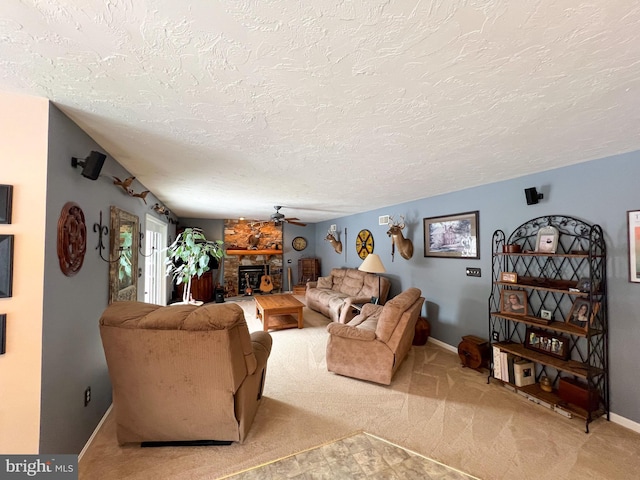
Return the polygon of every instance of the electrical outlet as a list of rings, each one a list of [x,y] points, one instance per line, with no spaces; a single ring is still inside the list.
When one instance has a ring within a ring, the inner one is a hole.
[[[87,407],[91,400],[91,387],[87,387],[84,393],[84,406]]]
[[[498,340],[499,342],[499,332],[497,331],[492,331],[492,340],[497,342]]]
[[[481,277],[481,269],[479,268],[466,267],[466,275],[469,276],[477,277]]]

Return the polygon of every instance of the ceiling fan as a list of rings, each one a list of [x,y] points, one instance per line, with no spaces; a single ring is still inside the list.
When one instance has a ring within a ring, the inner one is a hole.
[[[295,217],[287,218],[283,214],[278,211],[283,207],[279,206],[274,206],[276,212],[270,217],[276,226],[284,222],[296,225],[302,226],[306,226],[306,223],[302,223],[298,221],[299,219]]]

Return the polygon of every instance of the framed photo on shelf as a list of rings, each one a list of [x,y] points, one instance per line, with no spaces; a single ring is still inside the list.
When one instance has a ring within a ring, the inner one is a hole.
[[[423,222],[424,232],[424,257],[479,259],[479,210],[452,215],[424,218]]]
[[[558,229],[552,226],[541,227],[537,233],[536,242],[536,252],[541,253],[549,253],[551,254],[556,253],[559,235]]]
[[[527,315],[527,292],[523,290],[512,290],[502,289],[500,295],[500,312],[515,315]]]
[[[629,256],[629,282],[640,283],[640,210],[635,210],[633,211],[628,211],[628,234]]]
[[[566,361],[569,357],[569,337],[560,334],[548,332],[537,328],[529,327],[526,331],[526,336],[524,346],[525,348],[549,355]]]
[[[500,276],[500,280],[501,282],[510,283],[517,283],[517,273],[513,272],[501,272]]]
[[[593,322],[594,315],[598,312],[600,304],[595,302],[593,306],[593,311],[591,311],[591,304],[587,299],[581,298],[577,298],[574,302],[571,310],[566,320],[566,323],[580,328],[586,331]]]
[[[540,317],[545,320],[552,320],[552,312],[548,310],[542,309],[541,309],[540,313]]]
[[[13,185],[0,185],[0,224],[11,224],[12,202],[12,195]]]

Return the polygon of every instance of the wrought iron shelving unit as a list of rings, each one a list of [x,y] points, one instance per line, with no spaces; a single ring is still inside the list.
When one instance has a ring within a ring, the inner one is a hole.
[[[569,418],[576,416],[585,419],[585,429],[588,434],[590,422],[603,415],[609,416],[608,334],[606,274],[606,246],[603,231],[599,225],[591,225],[579,219],[560,215],[551,215],[532,219],[520,226],[507,238],[502,230],[495,230],[492,240],[492,288],[489,300],[489,334],[492,346],[510,354],[534,362],[536,384],[521,387],[495,377],[493,355],[488,381],[497,381],[535,402],[546,406]],[[552,333],[557,333],[568,339],[569,354],[567,360],[525,347],[528,326]],[[563,400],[557,393],[560,378],[578,380],[587,385],[589,399],[595,398],[586,409]],[[501,291],[525,290],[527,294],[527,316],[501,312]],[[583,298],[589,305],[592,318],[589,326],[586,330],[566,322],[577,298]],[[549,225],[558,229],[559,235],[555,253],[536,252],[538,230]],[[553,390],[548,392],[541,389],[539,382],[543,375],[551,379]],[[502,281],[502,272],[517,273],[517,283]],[[507,253],[504,245],[520,246],[520,253]],[[551,311],[552,321],[541,319],[541,310]],[[589,279],[587,286],[579,291],[575,288],[581,279]]]

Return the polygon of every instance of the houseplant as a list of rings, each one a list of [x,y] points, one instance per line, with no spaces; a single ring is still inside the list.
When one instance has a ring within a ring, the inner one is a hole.
[[[167,249],[167,258],[166,262],[167,270],[167,275],[171,274],[177,285],[184,284],[183,295],[183,303],[196,303],[191,298],[191,284],[194,276],[200,277],[210,269],[209,264],[210,258],[213,257],[219,260],[224,256],[223,241],[208,241],[200,229],[196,228],[186,228]]]

